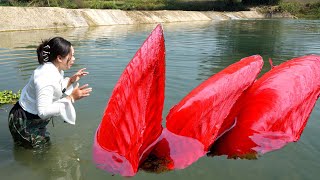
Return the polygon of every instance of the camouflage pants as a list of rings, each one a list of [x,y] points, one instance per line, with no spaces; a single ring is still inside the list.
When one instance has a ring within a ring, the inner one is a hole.
[[[14,105],[14,106],[9,113],[8,122],[10,131],[14,141],[17,145],[20,145],[29,148],[38,148],[43,146],[50,143],[50,136],[48,132],[46,130],[46,126],[49,122],[51,120],[43,120],[39,118],[39,116],[32,114],[27,112],[22,109],[18,102]]]

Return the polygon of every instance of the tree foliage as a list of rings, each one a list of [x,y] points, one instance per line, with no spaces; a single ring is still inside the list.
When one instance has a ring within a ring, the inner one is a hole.
[[[273,5],[278,4],[282,1],[280,0],[242,0],[242,3],[246,5]]]

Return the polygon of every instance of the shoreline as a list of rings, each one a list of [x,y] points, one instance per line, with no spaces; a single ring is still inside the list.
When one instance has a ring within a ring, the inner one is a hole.
[[[133,11],[113,10],[91,9],[68,9],[56,7],[10,7],[0,6],[0,32],[7,31],[37,30],[42,29],[51,29],[68,28],[85,27],[98,26],[119,25],[145,24],[162,23],[184,22],[201,21],[227,20],[240,19],[254,19],[273,18],[266,14],[260,13],[256,8],[249,11],[227,12],[205,11],[175,11],[171,10],[149,11]],[[280,14],[273,16],[279,18],[293,18],[289,16]]]

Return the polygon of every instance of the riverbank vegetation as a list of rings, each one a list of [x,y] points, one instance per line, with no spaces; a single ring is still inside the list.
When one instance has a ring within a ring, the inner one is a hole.
[[[278,8],[277,11],[283,12],[287,12],[297,17],[297,18],[314,19],[320,19],[320,2],[310,3],[292,2],[281,2],[277,8]]]
[[[2,1],[2,5],[13,6],[48,6],[53,7],[76,8],[81,8],[104,9],[110,9],[133,10],[178,10],[207,11],[213,11],[211,10],[220,11],[224,11],[228,10],[232,11],[241,10],[245,10],[245,6],[241,2],[241,0],[0,0],[0,4]]]
[[[76,8],[82,8],[105,9],[110,9],[133,10],[183,10],[206,11],[231,11],[246,10],[248,5],[266,5],[277,4],[281,0],[0,0],[3,5],[20,6],[48,6],[53,7]]]
[[[104,9],[138,10],[175,10],[198,11],[235,11],[248,10],[253,7],[259,7],[263,10],[272,13],[289,13],[299,18],[320,18],[320,0],[0,0],[0,5],[5,6],[36,6],[72,8],[81,8]]]

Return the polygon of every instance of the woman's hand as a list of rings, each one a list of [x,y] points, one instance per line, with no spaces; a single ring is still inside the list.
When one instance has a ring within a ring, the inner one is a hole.
[[[92,88],[87,86],[89,85],[88,84],[82,85],[84,86],[79,87],[79,83],[77,83],[77,84],[74,88],[72,93],[70,93],[72,94],[66,97],[71,100],[73,102],[77,100],[81,99],[90,95],[90,92],[92,92]]]
[[[85,71],[86,69],[87,68],[83,68],[79,70],[78,71],[78,72],[74,74],[74,75],[70,77],[68,84],[67,88],[68,87],[71,85],[71,84],[76,82],[80,80],[80,78],[87,75],[88,74],[90,73]]]

